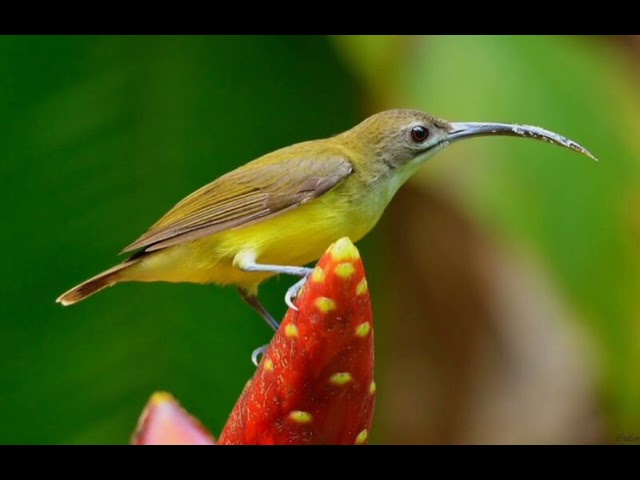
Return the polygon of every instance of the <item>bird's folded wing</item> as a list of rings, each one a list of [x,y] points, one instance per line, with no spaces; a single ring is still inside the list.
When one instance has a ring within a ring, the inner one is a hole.
[[[254,161],[227,174],[198,190],[181,201],[132,244],[124,249],[123,253],[142,248],[148,252],[190,241],[231,228],[243,226],[275,216],[309,201],[332,189],[353,171],[351,161],[341,156],[313,160],[304,158],[273,162]]]

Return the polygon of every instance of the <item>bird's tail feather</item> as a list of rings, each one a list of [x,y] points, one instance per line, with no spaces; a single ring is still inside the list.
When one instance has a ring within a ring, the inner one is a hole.
[[[71,305],[83,300],[88,297],[107,287],[111,286],[122,280],[122,273],[125,269],[138,262],[138,258],[131,259],[120,264],[95,276],[71,289],[59,297],[56,301],[64,306]]]

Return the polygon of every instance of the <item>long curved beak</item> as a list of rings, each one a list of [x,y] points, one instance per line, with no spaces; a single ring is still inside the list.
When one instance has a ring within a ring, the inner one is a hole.
[[[446,141],[453,142],[463,139],[472,137],[496,135],[521,137],[534,139],[543,141],[558,145],[585,155],[597,161],[597,159],[586,149],[577,143],[567,138],[553,132],[534,126],[498,123],[470,122],[472,123],[450,123],[451,127]]]

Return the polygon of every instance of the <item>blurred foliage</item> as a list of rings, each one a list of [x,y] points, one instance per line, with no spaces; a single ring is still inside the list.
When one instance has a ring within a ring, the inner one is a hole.
[[[327,38],[317,37],[0,37],[0,120],[5,159],[0,165],[6,233],[0,241],[4,253],[0,332],[1,443],[127,443],[150,392],[168,390],[215,432],[219,432],[253,368],[249,357],[253,349],[267,342],[272,333],[233,289],[181,284],[127,284],[111,289],[75,306],[64,308],[53,302],[64,290],[121,260],[115,254],[183,196],[238,165],[283,145],[340,132],[359,120],[355,82],[338,61]],[[279,279],[262,288],[265,302],[278,317],[285,313],[282,297],[287,280]]]
[[[413,185],[440,191],[471,217],[499,249],[531,253],[589,333],[596,349],[595,364],[603,371],[599,387],[601,405],[613,433],[637,432],[640,425],[640,319],[637,295],[640,271],[638,206],[640,102],[637,61],[612,39],[581,37],[396,37],[81,37],[4,36],[0,38],[0,134],[5,158],[0,164],[6,233],[0,240],[3,251],[0,315],[0,443],[126,443],[151,391],[167,390],[214,432],[219,432],[253,368],[249,352],[270,339],[270,331],[230,288],[181,284],[123,284],[67,309],[53,303],[59,293],[119,261],[116,254],[177,201],[203,184],[261,154],[289,144],[341,132],[376,110],[395,107],[419,108],[451,120],[520,122],[544,126],[582,143],[600,159],[599,164],[558,148],[514,139],[484,139],[457,145],[432,160],[417,176]],[[260,295],[276,317],[285,312],[281,297],[292,279],[282,278],[265,283]],[[361,243],[366,269],[376,271],[385,242],[384,230],[378,229]],[[392,361],[383,338],[385,323],[403,318],[376,318],[378,359]],[[374,312],[389,293],[372,288]],[[381,409],[374,418],[374,442],[395,441],[375,437],[376,422],[386,421]]]
[[[617,45],[593,38],[534,36],[437,36],[400,38],[342,37],[335,39],[345,56],[351,60],[378,100],[376,109],[405,106],[422,109],[453,121],[499,121],[539,125],[564,134],[588,147],[600,160],[599,164],[560,149],[511,139],[489,139],[461,144],[440,155],[417,175],[416,184],[443,184],[495,239],[506,247],[533,252],[590,330],[604,370],[602,390],[614,431],[637,431],[640,425],[640,320],[638,299],[640,266],[637,206],[638,202],[640,142],[634,133],[640,125],[640,93],[637,88],[637,68]],[[381,82],[374,74],[381,68],[394,73]],[[377,46],[381,41],[396,47],[394,52]]]

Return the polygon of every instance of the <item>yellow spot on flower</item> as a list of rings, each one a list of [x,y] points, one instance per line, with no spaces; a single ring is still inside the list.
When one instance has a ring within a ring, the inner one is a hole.
[[[312,274],[312,281],[319,283],[323,283],[325,280],[325,274],[324,270],[320,267],[316,266]]]
[[[371,325],[369,322],[365,322],[358,325],[355,329],[355,334],[360,337],[366,337],[369,333],[371,329]]]
[[[336,266],[334,270],[335,274],[340,277],[344,279],[349,279],[355,272],[355,268],[352,263],[346,262],[345,263],[341,263]]]
[[[358,251],[348,237],[344,237],[335,242],[335,244],[330,248],[331,255],[334,260],[338,262],[343,261],[353,261],[359,259],[360,255]]]
[[[296,410],[289,412],[289,418],[293,421],[300,424],[307,424],[312,422],[313,418],[311,414],[307,412]]]
[[[274,370],[274,366],[273,361],[269,358],[265,358],[264,361],[264,370],[269,371],[271,371],[270,372]]]
[[[339,372],[341,373],[336,373],[330,376],[329,380],[332,384],[336,385],[341,386],[345,385],[351,382],[353,379],[352,375],[348,372]]]
[[[369,392],[372,396],[376,391],[376,385],[375,381],[372,381],[370,384],[369,388]]]
[[[288,337],[298,337],[299,334],[298,329],[295,324],[290,323],[285,326],[285,335]]]
[[[152,394],[150,401],[150,403],[158,404],[159,403],[171,402],[175,402],[175,400],[173,396],[167,392],[161,391]]]
[[[366,279],[367,278],[363,278],[358,284],[356,288],[356,294],[359,295],[363,295],[367,293],[368,291],[368,283]]]
[[[315,301],[315,305],[318,310],[325,314],[336,309],[336,305],[335,301],[329,298],[325,297],[318,297]]]
[[[357,435],[354,443],[357,445],[361,445],[365,444],[368,439],[368,430],[364,429]]]

